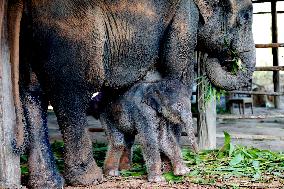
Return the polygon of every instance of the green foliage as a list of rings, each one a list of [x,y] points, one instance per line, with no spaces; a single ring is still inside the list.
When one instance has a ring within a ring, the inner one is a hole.
[[[134,146],[132,161],[133,162],[132,167],[130,170],[123,170],[121,171],[121,175],[125,177],[134,176],[141,176],[146,174],[147,173],[145,163],[143,157],[141,148],[138,146]]]
[[[172,173],[174,172],[167,172],[169,173],[164,173],[163,175],[166,180],[166,181],[171,182],[179,182],[183,181],[183,176],[177,176]]]
[[[205,87],[204,97],[205,99],[205,103],[207,103],[213,99],[218,99],[216,100],[220,102],[221,96],[222,96],[226,95],[226,91],[217,87],[213,86],[206,76],[201,76],[201,77],[197,79],[199,85],[202,81]],[[227,66],[228,70],[231,74],[235,75],[240,71],[245,71],[246,68],[244,67],[243,66],[241,61],[240,60],[239,55],[236,49],[232,48],[229,44],[228,39],[224,39],[224,41],[225,47],[227,51],[231,58],[230,63],[232,64]]]
[[[51,148],[54,155],[56,165],[58,170],[62,173],[64,170],[64,162],[63,157],[64,147],[64,143],[61,141],[55,141],[55,142],[51,144]]]
[[[104,162],[107,150],[107,145],[104,143],[94,143],[93,146],[93,154],[97,164],[100,167],[102,167]]]
[[[198,79],[202,80],[200,81],[199,82],[200,85],[202,81],[203,82],[205,91],[204,94],[204,99],[206,104],[212,100],[210,99],[216,99],[219,103],[221,99],[221,96],[224,96],[228,93],[225,90],[218,88],[212,85],[211,83],[206,76],[204,76]]]
[[[182,153],[185,163],[191,168],[192,172],[186,176],[176,176],[171,172],[164,174],[165,179],[169,182],[181,182],[188,179],[191,182],[199,184],[214,185],[221,182],[221,186],[231,186],[228,188],[239,188],[240,184],[238,183],[232,183],[229,181],[236,179],[242,180],[243,179],[254,182],[268,183],[273,180],[281,180],[284,184],[284,154],[280,153],[272,152],[268,150],[263,150],[236,145],[232,144],[230,135],[226,132],[224,132],[224,145],[218,150],[210,150],[202,151],[198,154],[194,153],[188,149],[183,149]],[[133,152],[133,165],[131,169],[121,171],[121,175],[126,177],[133,176],[139,176],[146,175],[146,169],[141,150],[139,146],[135,146]],[[64,145],[63,142],[57,141],[51,145],[54,154],[57,167],[62,172],[64,168],[63,157],[63,149]],[[107,144],[97,143],[93,145],[93,150],[95,158],[99,166],[102,166],[104,161],[107,149]],[[27,177],[28,179],[27,155],[23,155],[21,158],[22,183],[26,183]]]
[[[184,157],[188,165],[194,170],[198,170],[198,174],[189,175],[193,181],[202,179],[206,178],[207,181],[211,180],[220,180],[224,181],[229,180],[235,178],[245,178],[253,181],[264,182],[268,182],[272,179],[277,178],[284,179],[284,154],[273,152],[266,150],[261,150],[254,148],[250,148],[242,146],[235,145],[231,143],[231,139],[228,133],[224,132],[225,137],[224,145],[220,150],[204,151],[195,156],[189,151],[184,151]]]

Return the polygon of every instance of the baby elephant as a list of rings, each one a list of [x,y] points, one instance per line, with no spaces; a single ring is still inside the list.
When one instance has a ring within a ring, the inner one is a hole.
[[[159,182],[164,181],[161,169],[161,152],[169,158],[172,164],[175,175],[185,175],[190,171],[182,160],[181,151],[179,143],[182,127],[186,131],[193,149],[196,149],[197,146],[192,125],[192,121],[190,95],[187,90],[187,88],[178,81],[174,80],[162,80],[154,82],[141,82],[133,86],[126,92],[106,104],[106,109],[101,113],[100,118],[103,126],[105,127],[109,143],[109,147],[104,167],[105,174],[115,176],[119,175],[119,169],[126,169],[130,167],[131,153],[131,148],[134,142],[135,135],[137,135],[142,147],[143,154],[146,164],[148,175],[148,180],[152,182]]]

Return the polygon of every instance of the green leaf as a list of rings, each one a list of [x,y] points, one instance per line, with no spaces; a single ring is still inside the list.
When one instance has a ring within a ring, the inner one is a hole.
[[[253,179],[256,180],[262,179],[261,178],[261,174],[258,170],[253,176]]]
[[[229,157],[231,157],[235,149],[234,145],[231,143],[228,145],[230,146],[229,149]]]
[[[225,141],[224,140],[224,145],[230,145],[231,141],[231,136],[227,133],[229,132],[224,131]]]
[[[184,179],[183,178],[182,176],[177,176],[172,173],[174,172],[171,172],[167,173],[163,174],[163,175],[166,180],[166,181],[171,182],[180,182]]]
[[[259,161],[256,161],[256,160],[252,162],[252,164],[255,170],[259,170],[260,169],[260,165]]]
[[[196,176],[201,172],[198,170],[192,170],[194,171],[190,172],[189,176]]]
[[[235,166],[242,162],[244,159],[243,155],[239,153],[240,154],[238,154],[230,161],[229,165],[231,166]]]
[[[28,166],[27,165],[25,166],[21,166],[21,174],[23,175],[27,175],[29,172]]]

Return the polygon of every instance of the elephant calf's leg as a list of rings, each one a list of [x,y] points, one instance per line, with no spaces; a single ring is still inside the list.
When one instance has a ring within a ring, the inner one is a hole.
[[[62,188],[65,182],[56,169],[55,164],[54,158],[52,154],[48,137],[47,118],[47,100],[43,96],[42,92],[37,87],[28,92],[24,92],[23,99],[23,104],[25,108],[25,112],[27,120],[28,126],[30,144],[29,149],[29,153],[28,160],[30,176],[29,179],[29,186],[32,188],[47,189],[58,188]]]
[[[136,136],[125,136],[125,144],[126,142],[125,148],[120,159],[119,168],[119,170],[129,170],[131,168],[132,160],[132,147],[134,143],[135,137]]]
[[[92,143],[88,135],[87,126],[86,109],[88,102],[84,102],[84,99],[89,100],[83,95],[77,94],[72,93],[71,88],[66,95],[66,93],[60,93],[65,95],[64,96],[54,97],[52,104],[56,113],[59,125],[63,135],[63,139],[65,144],[64,147],[65,179],[68,184],[75,185],[90,185],[96,183],[102,179],[102,171],[97,165],[93,157],[92,150]]]
[[[115,176],[119,176],[119,166],[120,160],[122,156],[122,154],[125,148],[125,145],[122,143],[117,143],[117,141],[109,141],[109,144],[107,153],[104,165],[104,172],[106,175]]]
[[[176,137],[172,131],[169,127],[173,127],[176,125],[165,125],[165,126],[160,129],[162,129],[161,133],[160,146],[163,152],[168,156],[171,161],[173,165],[174,174],[177,175],[184,175],[190,172],[190,170],[185,164],[182,159],[182,156],[180,146],[176,139]]]

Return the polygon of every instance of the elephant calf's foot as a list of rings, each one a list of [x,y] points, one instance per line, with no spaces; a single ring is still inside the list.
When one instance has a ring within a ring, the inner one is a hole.
[[[119,176],[120,174],[118,169],[113,169],[109,170],[105,170],[104,173],[105,175],[112,176]]]
[[[151,182],[159,183],[166,182],[165,178],[161,175],[157,175],[153,176],[148,176],[148,181]]]
[[[28,182],[29,188],[38,189],[62,189],[64,186],[64,180],[60,175],[56,173],[52,175],[47,175],[46,173],[42,173],[38,175],[35,175],[31,173],[29,179],[29,184]]]
[[[172,171],[172,167],[171,163],[169,159],[166,159],[162,161],[162,166],[161,164],[162,169],[162,172],[165,173]]]
[[[87,169],[82,168],[72,169],[67,169],[65,170],[66,174],[65,177],[66,181],[69,185],[76,186],[85,186],[97,184],[99,182],[103,179],[103,176],[101,168],[98,167],[94,161],[90,167],[89,165]]]
[[[189,173],[190,173],[190,169],[185,165],[184,164],[176,166],[174,168],[174,175],[180,176],[185,175]]]

